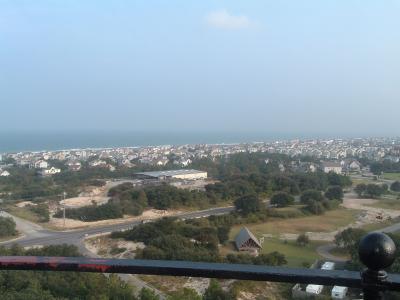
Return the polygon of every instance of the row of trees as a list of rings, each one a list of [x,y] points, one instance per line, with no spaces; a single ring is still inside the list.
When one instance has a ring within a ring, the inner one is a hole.
[[[207,195],[210,197],[215,197],[225,199],[233,199],[250,194],[256,194],[262,196],[269,196],[277,192],[284,192],[293,195],[298,195],[307,190],[314,189],[321,191],[325,191],[331,186],[339,186],[343,188],[351,185],[351,181],[348,177],[339,175],[334,173],[289,173],[285,174],[275,173],[269,174],[251,174],[251,175],[228,178],[221,182],[206,186]]]
[[[388,192],[388,186],[385,184],[380,184],[382,185],[376,184],[365,184],[361,183],[356,186],[354,190],[361,199],[361,197],[374,198],[378,198],[384,194]]]
[[[67,218],[74,219],[86,222],[110,219],[123,218],[123,212],[120,206],[113,203],[107,203],[99,206],[95,205],[80,207],[81,208],[67,209],[65,210],[65,214]],[[63,217],[63,211],[59,210],[54,216],[58,218]]]
[[[337,207],[339,203],[343,200],[344,195],[343,190],[340,186],[331,186],[323,193],[320,191],[313,189],[307,190],[302,193],[300,197],[300,202],[305,205],[304,210],[314,214],[322,214],[325,210],[329,210]],[[257,214],[261,213],[268,214],[268,210],[266,210],[265,205],[255,193],[237,198],[234,203],[236,209],[241,215],[246,216],[253,214]],[[270,204],[280,208],[289,206],[295,204],[295,198],[287,192],[277,192],[271,197]]]
[[[390,160],[384,160],[380,162],[371,162],[370,164],[370,168],[371,172],[375,175],[380,175],[384,172],[392,173],[396,173],[400,172],[400,162],[397,162],[397,163]]]

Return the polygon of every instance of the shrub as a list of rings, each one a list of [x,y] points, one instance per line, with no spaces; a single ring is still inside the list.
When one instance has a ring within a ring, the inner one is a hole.
[[[319,215],[324,213],[325,209],[322,203],[320,202],[315,201],[311,201],[305,208],[305,210],[311,212],[313,214]]]
[[[278,207],[285,207],[293,204],[294,202],[294,197],[285,192],[281,192],[274,194],[271,198],[270,203],[277,206]]]
[[[325,193],[325,197],[330,200],[343,200],[344,195],[342,187],[338,186],[330,186]]]
[[[0,217],[0,237],[13,236],[17,234],[16,227],[16,225],[13,219],[9,217]]]
[[[314,189],[310,189],[305,191],[304,191],[301,196],[300,201],[304,204],[308,204],[313,201],[321,202],[324,198],[320,191]]]
[[[396,192],[400,192],[400,181],[396,181],[392,183],[390,187],[391,190]]]
[[[303,247],[307,245],[310,241],[308,236],[304,233],[299,235],[296,241],[297,244]]]

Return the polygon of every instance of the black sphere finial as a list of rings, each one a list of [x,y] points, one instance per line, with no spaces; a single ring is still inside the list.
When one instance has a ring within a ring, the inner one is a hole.
[[[362,263],[369,269],[375,271],[379,271],[391,266],[395,259],[396,246],[391,238],[387,235],[383,233],[378,232],[374,232],[366,235],[361,239],[359,246],[359,256]]]

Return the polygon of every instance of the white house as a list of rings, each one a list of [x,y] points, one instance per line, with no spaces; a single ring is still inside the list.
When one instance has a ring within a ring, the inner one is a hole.
[[[6,177],[10,176],[10,173],[6,170],[5,170],[1,172],[0,175],[2,177]]]
[[[33,167],[39,169],[47,169],[48,167],[48,162],[47,162],[44,160],[40,160],[35,162],[34,161]]]
[[[82,166],[80,162],[78,161],[71,161],[67,163],[68,169],[71,171],[78,171],[80,170]]]
[[[341,174],[343,169],[340,163],[334,162],[323,162],[322,165],[322,171],[326,173],[328,173],[333,172],[337,174]]]
[[[56,174],[61,172],[61,169],[55,168],[56,167],[52,167],[49,169],[45,169],[41,171],[41,175],[44,176],[48,176]]]
[[[107,164],[107,162],[103,160],[96,160],[92,161],[88,164],[92,167],[106,166]]]

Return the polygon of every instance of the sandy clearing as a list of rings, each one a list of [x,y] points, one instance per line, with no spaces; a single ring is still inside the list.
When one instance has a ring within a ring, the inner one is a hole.
[[[109,199],[109,197],[103,196],[80,196],[78,197],[70,198],[60,201],[60,205],[64,205],[64,203],[67,208],[75,208],[92,205],[94,203],[97,205],[99,205],[107,203]]]
[[[64,222],[62,218],[56,218],[52,217],[49,223],[50,226],[55,227],[59,229],[74,229],[91,226],[110,225],[124,223],[129,221],[133,221],[150,220],[168,216],[176,215],[182,212],[181,211],[175,210],[160,210],[153,209],[144,211],[142,215],[134,217],[132,216],[124,216],[124,218],[116,219],[112,219],[90,222],[85,222],[77,220],[69,219],[67,218],[65,221],[65,228],[64,226]]]
[[[24,202],[20,202],[14,205],[18,206],[16,207],[22,208],[28,205],[36,206],[38,204],[31,202],[33,201],[22,201]]]
[[[85,246],[90,252],[94,253],[99,256],[108,258],[112,257],[121,259],[126,258],[132,259],[135,258],[135,252],[136,250],[145,248],[144,243],[138,242],[127,241],[120,239],[111,239],[107,236],[100,236],[102,237],[90,238],[85,240]],[[116,254],[111,254],[111,250],[116,248],[125,249],[123,252]]]

